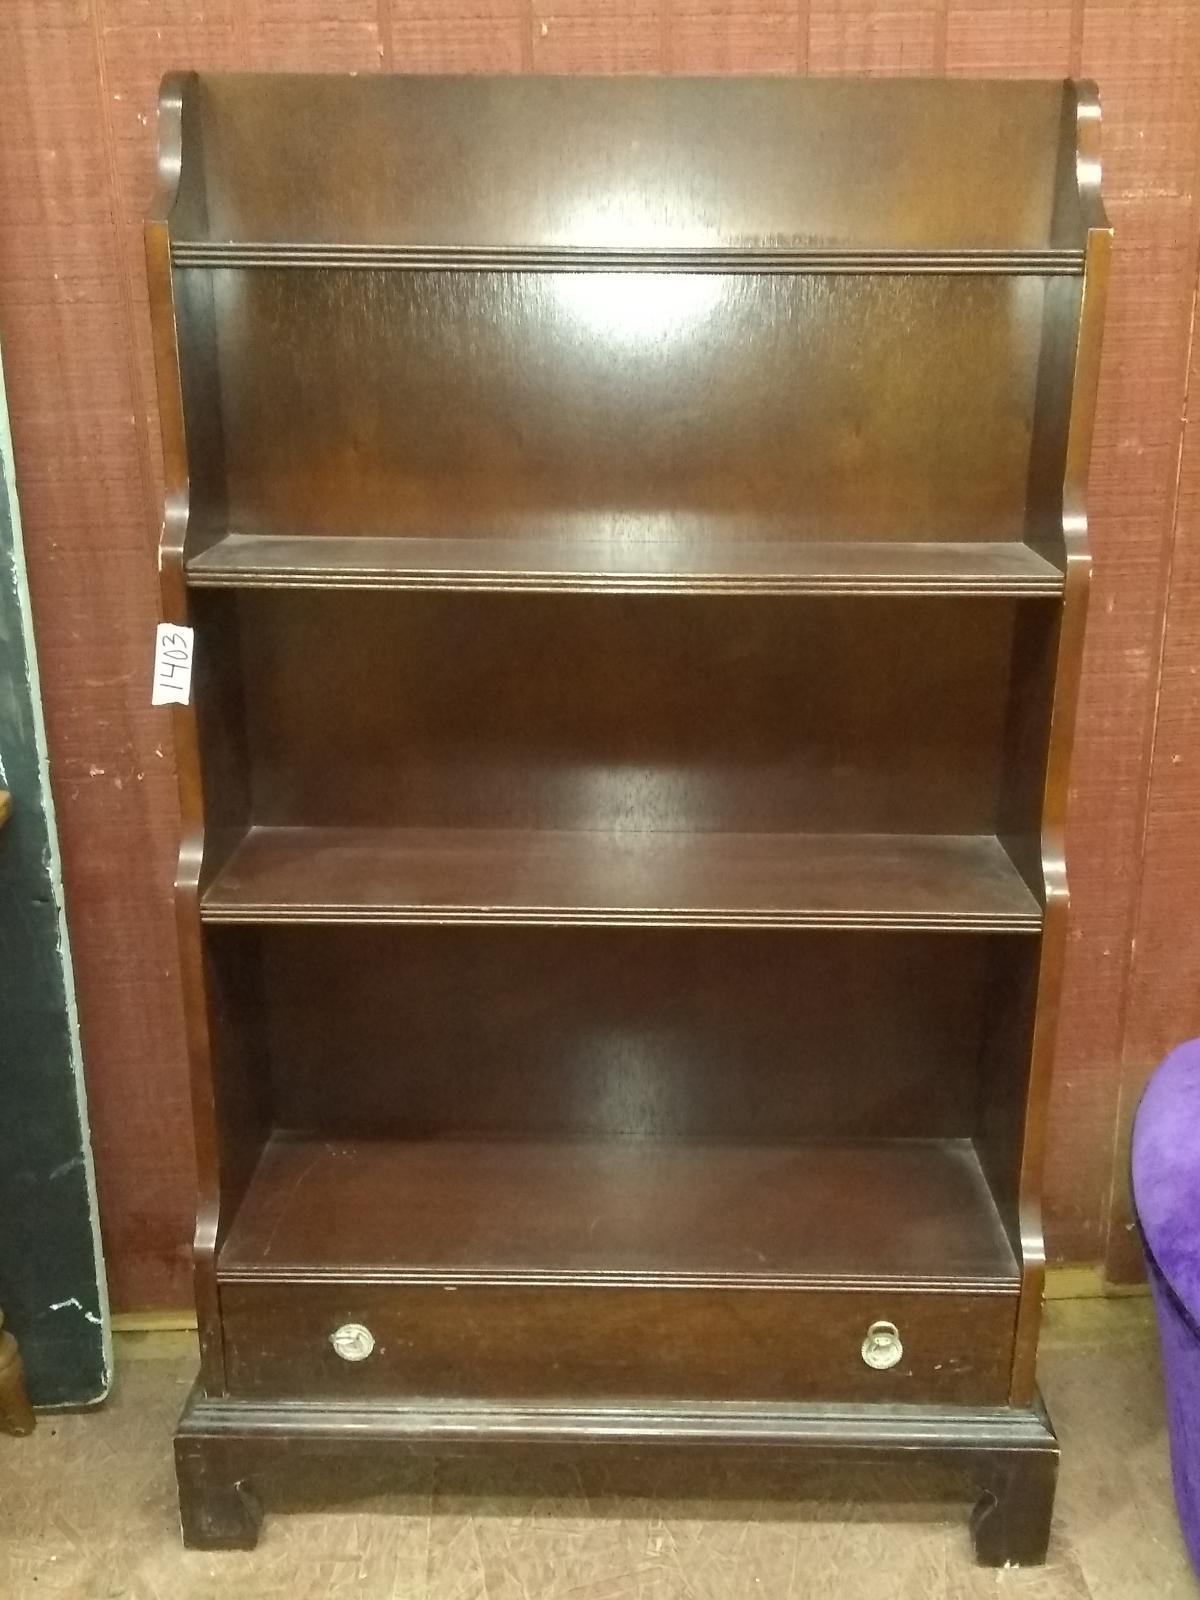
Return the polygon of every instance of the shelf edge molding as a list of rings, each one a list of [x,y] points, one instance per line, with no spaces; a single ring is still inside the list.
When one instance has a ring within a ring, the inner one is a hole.
[[[1000,250],[837,250],[799,247],[743,248],[608,249],[577,246],[492,247],[335,242],[206,240],[174,238],[171,251],[173,266],[183,269],[271,269],[400,270],[430,272],[466,272],[768,274],[787,275],[824,274],[1082,276],[1085,252],[1071,248]]]
[[[846,930],[913,932],[930,931],[990,932],[1036,934],[1042,927],[1042,915],[892,914],[866,911],[841,915],[815,911],[788,913],[764,911],[736,915],[716,910],[626,911],[617,909],[535,908],[512,911],[496,907],[420,906],[416,907],[296,906],[257,904],[236,907],[210,902],[202,906],[202,918],[207,924],[246,925],[278,924],[337,925],[459,925],[464,926],[653,928],[657,927]]]
[[[221,1284],[279,1284],[340,1283],[352,1288],[362,1285],[391,1284],[413,1287],[575,1288],[724,1290],[733,1289],[780,1292],[880,1292],[915,1295],[961,1292],[965,1283],[961,1274],[925,1275],[847,1273],[843,1275],[813,1273],[655,1272],[477,1271],[456,1267],[437,1269],[353,1267],[354,1270],[222,1265],[217,1271]],[[1014,1296],[1020,1282],[1016,1268],[1008,1276],[972,1274],[968,1281],[970,1294]]]

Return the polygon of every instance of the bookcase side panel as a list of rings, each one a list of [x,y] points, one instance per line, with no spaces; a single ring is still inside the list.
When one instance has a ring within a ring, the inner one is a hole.
[[[1024,1273],[1016,1339],[1011,1403],[1028,1404],[1035,1392],[1035,1371],[1045,1260],[1041,1213],[1046,1111],[1058,1023],[1069,904],[1065,843],[1069,771],[1075,724],[1091,568],[1087,512],[1087,485],[1098,389],[1099,363],[1113,239],[1101,200],[1099,101],[1093,84],[1073,85],[1076,117],[1074,161],[1064,163],[1077,188],[1079,212],[1088,228],[1084,276],[1077,304],[1077,321],[1062,315],[1058,325],[1069,354],[1069,396],[1056,402],[1067,420],[1062,440],[1061,532],[1066,577],[1042,806],[1041,840],[1046,910],[1020,1167],[1019,1198]]]

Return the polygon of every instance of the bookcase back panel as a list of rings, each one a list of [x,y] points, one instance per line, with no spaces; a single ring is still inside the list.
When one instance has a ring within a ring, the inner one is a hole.
[[[997,828],[1014,613],[1024,602],[984,599],[820,599],[426,595],[301,590],[203,598],[205,619],[239,606],[251,819],[262,824],[659,830],[987,833]]]
[[[219,966],[261,971],[261,995],[255,998],[276,1126],[362,1135],[629,1136],[771,1139],[839,1137],[968,1137],[977,1132],[982,1002],[991,970],[1022,944],[1002,936],[736,933],[679,930],[385,929],[315,928],[223,931],[212,941]]]
[[[761,78],[411,77],[402,81],[364,72],[352,84],[338,76],[207,75],[200,81],[196,168],[186,170],[174,225],[179,236],[258,241],[349,241],[430,244],[660,246],[802,242],[898,248],[1037,248],[1051,241],[1064,91],[1062,83],[809,79],[799,93],[793,80]]]
[[[215,503],[227,493],[229,525],[246,532],[340,535],[536,532],[539,517],[722,517],[721,533],[858,539],[991,540],[1022,536],[1045,290],[1035,277],[611,273],[402,272],[252,269],[212,273],[227,483],[214,456],[192,457],[199,490]],[[208,335],[198,323],[192,352],[184,329],[184,362],[209,360]]]

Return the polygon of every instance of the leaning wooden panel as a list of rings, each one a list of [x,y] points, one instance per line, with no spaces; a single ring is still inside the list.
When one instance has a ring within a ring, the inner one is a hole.
[[[161,564],[166,618],[196,628],[195,704],[176,712],[184,822],[178,901],[202,1188],[196,1254],[204,1364],[177,1442],[185,1537],[211,1547],[253,1539],[253,1475],[274,1450],[589,1443],[804,1449],[856,1459],[918,1450],[964,1466],[982,1499],[972,1528],[981,1561],[1040,1560],[1048,1534],[1057,1447],[1033,1385],[1042,1274],[1039,1155],[1066,914],[1061,832],[1087,569],[1083,499],[1108,236],[1099,201],[1095,91],[1065,83],[186,76],[163,88],[162,200],[146,231],[168,476]]]

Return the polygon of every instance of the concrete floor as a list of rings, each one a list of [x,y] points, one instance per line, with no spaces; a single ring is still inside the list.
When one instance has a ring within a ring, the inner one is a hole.
[[[1058,1511],[1050,1562],[1045,1568],[996,1573],[972,1566],[963,1504],[914,1500],[912,1482],[875,1484],[824,1474],[808,1483],[816,1499],[796,1499],[796,1478],[754,1484],[714,1467],[703,1482],[643,1481],[639,1495],[586,1462],[507,1473],[451,1464],[419,1465],[361,1482],[347,1477],[303,1488],[287,1513],[268,1511],[261,1544],[254,1554],[188,1553],[179,1543],[169,1443],[174,1420],[193,1377],[195,1354],[187,1335],[127,1336],[118,1342],[118,1382],[111,1404],[94,1414],[46,1416],[31,1439],[0,1439],[0,1597],[6,1600],[67,1596],[99,1600],[319,1600],[347,1595],[369,1600],[776,1600],[964,1600],[995,1594],[1039,1600],[1169,1600],[1200,1595],[1179,1540],[1171,1498],[1157,1352],[1148,1301],[1061,1302],[1049,1308],[1042,1367],[1044,1391],[1064,1444]]]

